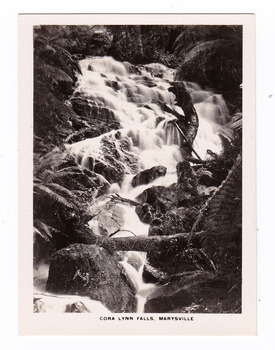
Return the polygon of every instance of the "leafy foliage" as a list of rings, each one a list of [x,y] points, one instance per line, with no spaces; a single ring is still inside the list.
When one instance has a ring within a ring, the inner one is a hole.
[[[187,26],[181,26],[181,31],[174,43],[173,46],[176,54],[181,55],[185,55],[198,45],[202,44],[200,43],[216,40],[236,40],[241,41],[242,30],[241,26],[217,25],[189,25]]]
[[[68,51],[73,55],[77,55],[80,57],[84,57],[90,55],[104,55],[111,44],[111,39],[103,26],[93,25],[49,25],[45,26],[40,26],[36,27],[36,35],[39,37],[47,38],[51,44],[55,44],[63,48]]]
[[[199,83],[202,87],[206,87],[214,89],[222,93],[228,104],[229,109],[232,114],[237,111],[241,111],[242,103],[240,85],[242,82],[242,26],[183,26],[183,30],[176,40],[174,45],[175,53],[184,59],[177,70],[177,79],[191,81]]]
[[[176,67],[178,63],[177,56],[173,54],[172,49],[174,40],[180,31],[180,26],[162,25],[115,25],[107,26],[109,32],[112,36],[112,44],[108,52],[108,54],[119,60],[123,61],[125,60],[132,63],[141,64],[156,62],[165,64],[170,67]]]

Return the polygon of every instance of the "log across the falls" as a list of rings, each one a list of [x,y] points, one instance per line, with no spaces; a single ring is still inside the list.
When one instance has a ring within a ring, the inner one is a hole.
[[[95,244],[100,246],[104,248],[110,252],[117,251],[138,251],[150,253],[157,252],[166,251],[177,252],[182,251],[188,247],[188,240],[190,233],[178,233],[178,234],[163,236],[144,236],[122,237],[113,237],[93,236],[87,241],[82,243],[91,244]],[[192,247],[196,248],[200,248],[200,238],[203,232],[198,232],[194,234],[192,241]]]

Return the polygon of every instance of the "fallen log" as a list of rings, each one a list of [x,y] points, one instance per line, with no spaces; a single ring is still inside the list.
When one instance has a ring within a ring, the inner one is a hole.
[[[113,238],[100,236],[95,238],[96,237],[92,237],[96,240],[92,243],[98,245],[104,248],[109,252],[120,251],[140,251],[150,253],[165,251],[165,252],[170,251],[171,253],[176,252],[182,251],[187,248],[188,240],[190,233],[180,233],[175,235],[163,236],[149,236],[119,237]],[[193,235],[192,243],[192,247],[196,248],[200,248],[200,237],[202,234],[202,232],[198,232]]]
[[[189,143],[192,145],[194,140],[196,136],[199,125],[199,119],[196,111],[194,107],[190,96],[188,92],[185,87],[184,83],[176,81],[171,83],[171,87],[168,88],[168,91],[172,92],[176,97],[176,104],[183,110],[185,117],[182,121],[182,119],[178,119],[178,123],[182,130],[185,130],[184,134]]]

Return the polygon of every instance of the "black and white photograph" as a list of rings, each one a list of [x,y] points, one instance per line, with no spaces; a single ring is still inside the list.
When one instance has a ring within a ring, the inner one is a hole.
[[[166,334],[185,334],[181,327],[190,327],[201,319],[224,317],[229,323],[233,315],[243,324],[249,308],[250,316],[249,334],[255,331],[255,284],[254,265],[255,221],[246,219],[254,214],[253,181],[244,188],[245,167],[253,164],[253,110],[249,117],[247,105],[254,105],[253,95],[244,99],[245,92],[253,90],[253,84],[248,84],[250,74],[245,73],[247,58],[254,56],[253,47],[245,51],[244,24],[237,16],[227,16],[224,21],[199,21],[169,20],[158,23],[153,17],[131,21],[125,15],[121,22],[102,18],[100,23],[93,18],[77,24],[73,21],[47,21],[47,15],[28,26],[32,71],[28,103],[31,126],[31,168],[32,191],[27,195],[31,202],[32,212],[28,214],[33,227],[32,238],[28,228],[28,246],[24,248],[24,229],[21,238],[21,249],[24,253],[32,283],[24,297],[32,307],[28,312],[37,325],[42,318],[50,320],[60,317],[69,320],[75,316],[78,323],[88,322],[90,316],[104,334],[115,332],[128,334],[132,324],[142,324],[141,331],[154,334],[159,326]],[[250,286],[251,298],[247,296],[247,265],[253,277]],[[216,334],[209,324],[202,332]],[[252,249],[248,246],[248,227]],[[231,332],[220,327],[219,333]]]

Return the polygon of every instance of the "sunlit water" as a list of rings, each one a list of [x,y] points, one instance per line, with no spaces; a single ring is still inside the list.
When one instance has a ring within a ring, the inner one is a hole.
[[[165,166],[167,170],[166,175],[158,178],[149,184],[133,188],[131,182],[134,175],[133,171],[125,165],[126,176],[121,184],[113,183],[108,193],[117,193],[123,197],[133,199],[147,188],[154,185],[167,186],[177,181],[176,166],[179,161],[183,160],[180,148],[181,137],[178,131],[169,121],[176,118],[172,115],[163,111],[153,100],[160,100],[179,113],[184,114],[180,107],[175,105],[175,96],[167,90],[174,78],[174,71],[156,63],[141,67],[138,74],[129,72],[130,64],[118,62],[110,57],[97,57],[85,59],[79,63],[83,74],[78,77],[76,93],[100,107],[106,107],[112,110],[116,119],[121,124],[120,139],[127,138],[130,142],[130,152],[138,158],[138,166],[140,171],[159,165]],[[198,133],[193,146],[202,159],[206,159],[208,149],[216,153],[220,153],[222,149],[221,139],[218,134],[229,117],[227,107],[221,95],[216,95],[209,91],[203,91],[196,83],[186,83],[186,87],[190,94],[195,108],[199,117],[199,126]],[[137,312],[142,312],[148,295],[155,287],[151,284],[144,284],[142,277],[143,268],[146,260],[146,253],[128,252],[124,257],[121,263],[136,288],[136,296],[138,303]],[[117,151],[121,152],[115,137],[116,131],[111,132],[94,138],[84,140],[71,145],[67,145],[67,150],[74,155],[79,164],[85,167],[89,157],[96,159],[100,156],[100,146],[102,137],[109,136],[117,145]],[[148,235],[149,225],[142,224],[135,212],[135,208],[128,205],[119,204],[119,231],[115,236]],[[95,234],[100,234],[105,220],[109,222],[107,230],[111,231],[117,229],[116,225],[112,226],[112,221],[106,213],[90,221],[90,226]],[[104,208],[109,199],[105,197],[97,199],[91,208]],[[139,261],[138,267],[134,267],[130,260]]]

